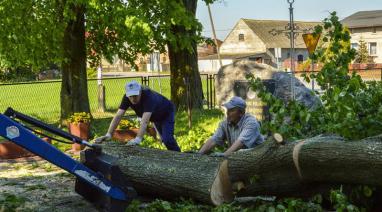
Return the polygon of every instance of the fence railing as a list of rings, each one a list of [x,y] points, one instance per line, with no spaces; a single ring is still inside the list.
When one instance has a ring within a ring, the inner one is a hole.
[[[56,80],[52,81],[42,81],[19,83],[0,84],[0,113],[6,110],[7,107],[12,107],[19,111],[50,123],[58,121],[60,116],[60,100],[61,80]],[[170,99],[171,98],[170,75],[161,75],[159,76],[145,76],[123,77],[103,78],[102,83],[104,90],[103,100],[105,108],[100,107],[99,83],[99,79],[88,79],[88,93],[91,112],[94,117],[109,117],[113,116],[119,105],[124,94],[124,85],[128,82],[134,80],[141,83],[146,86]],[[205,108],[210,109],[215,107],[215,94],[214,83],[215,75],[200,74],[201,77]]]
[[[0,113],[6,110],[7,107],[12,107],[22,112],[48,122],[56,122],[60,116],[60,100],[61,80],[55,80],[51,81],[43,81],[18,83],[0,84]],[[99,91],[98,79],[88,79],[88,94],[91,111],[94,117],[111,117],[117,109],[124,94],[124,85],[128,82],[134,80],[143,84],[160,93],[169,99],[171,98],[170,75],[162,75],[158,76],[143,76],[125,77],[103,78],[102,83],[105,89],[104,94],[104,108],[100,110]],[[203,92],[204,106],[208,110],[216,107],[216,99],[215,82],[216,74],[200,74]],[[382,69],[352,69],[351,72],[355,72],[361,76],[363,80],[368,81],[374,80],[378,81],[382,81]],[[319,89],[317,85],[305,82],[301,75],[304,73],[309,74],[312,72],[296,72],[295,76],[309,88]]]

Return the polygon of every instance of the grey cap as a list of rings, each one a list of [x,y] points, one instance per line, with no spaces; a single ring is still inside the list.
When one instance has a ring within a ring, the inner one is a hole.
[[[235,96],[233,97],[227,102],[222,105],[228,109],[237,108],[235,107],[239,108],[244,109],[246,108],[246,103],[241,97]]]
[[[132,81],[128,83],[125,86],[126,95],[127,97],[131,96],[138,95],[140,94],[141,86],[138,82],[134,81]]]

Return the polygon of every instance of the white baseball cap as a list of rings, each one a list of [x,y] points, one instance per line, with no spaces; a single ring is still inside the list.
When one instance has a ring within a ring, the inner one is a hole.
[[[127,83],[126,82],[125,89],[127,98],[128,97],[136,95],[139,95],[141,90],[141,86],[138,82],[134,81],[132,81]]]

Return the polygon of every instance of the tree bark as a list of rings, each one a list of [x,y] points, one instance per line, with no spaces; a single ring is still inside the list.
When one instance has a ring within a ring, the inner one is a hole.
[[[189,37],[192,43],[192,49],[181,48],[182,45],[179,43],[174,44],[169,42],[168,45],[168,50],[170,62],[171,80],[171,98],[177,108],[187,108],[187,103],[186,86],[184,80],[185,77],[189,79],[190,86],[191,90],[190,94],[191,104],[192,108],[199,109],[203,109],[203,94],[201,81],[200,74],[198,68],[197,44],[191,37],[196,35],[195,30],[187,30],[181,26],[174,26],[172,29],[173,34],[180,38]],[[187,11],[188,11],[195,16],[197,4],[197,0],[183,0],[183,3]]]
[[[309,190],[317,192],[328,188],[332,185],[339,184],[359,184],[377,186],[382,186],[382,135],[378,136],[369,138],[358,141],[344,141],[341,137],[335,136],[320,136],[290,143],[283,145],[276,144],[275,142],[269,141],[251,151],[237,152],[228,157],[230,178],[234,182],[240,181],[245,183],[245,188],[238,193],[243,196],[254,195],[300,196],[300,192]]]
[[[102,146],[104,153],[115,156],[119,159],[119,167],[136,190],[141,195],[148,195],[168,199],[175,199],[181,197],[190,198],[205,203],[217,205],[232,201],[232,192],[227,167],[227,160],[194,154],[189,154],[170,151],[166,151],[136,147],[113,142],[109,142]]]
[[[61,120],[64,120],[75,112],[86,112],[90,113],[90,110],[87,85],[86,62],[85,30],[85,16],[84,18],[85,8],[83,5],[73,5],[70,7],[75,15],[75,19],[69,21],[64,33],[63,43],[65,60],[62,64],[62,81],[60,98],[61,102]]]

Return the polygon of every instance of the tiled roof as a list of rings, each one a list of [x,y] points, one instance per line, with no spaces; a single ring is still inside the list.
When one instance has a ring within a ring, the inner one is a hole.
[[[265,44],[267,48],[290,48],[290,39],[283,33],[275,35],[272,35],[271,32],[273,29],[278,30],[285,30],[289,23],[289,21],[281,20],[262,20],[242,19],[250,28]],[[309,32],[313,32],[315,26],[321,24],[320,22],[309,22],[295,21],[295,23],[299,29],[297,30],[309,30]],[[295,41],[295,47],[298,48],[306,48],[306,47],[302,38],[303,33],[299,33]]]

